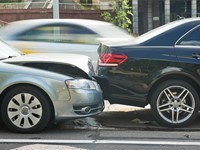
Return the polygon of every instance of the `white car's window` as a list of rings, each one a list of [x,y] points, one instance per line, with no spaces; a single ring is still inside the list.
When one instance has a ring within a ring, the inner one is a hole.
[[[60,40],[63,42],[75,43],[84,44],[96,44],[96,40],[95,40],[98,35],[94,32],[86,28],[79,26],[71,25],[67,25],[69,26],[60,26]]]
[[[46,26],[41,26],[30,30],[18,35],[17,40],[31,41],[44,42],[49,42],[66,43],[70,43],[89,44],[96,44],[96,43],[95,39],[98,35],[94,33],[94,32],[90,30],[80,26],[68,25],[50,25]]]
[[[16,39],[17,40],[32,41],[47,41],[52,42],[53,38],[54,38],[53,36],[54,28],[50,26],[42,26],[44,27],[39,27],[32,29],[29,30],[24,32],[24,33],[19,34]]]

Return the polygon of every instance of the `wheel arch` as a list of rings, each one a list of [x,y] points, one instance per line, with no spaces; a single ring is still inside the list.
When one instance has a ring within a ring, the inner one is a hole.
[[[147,97],[147,103],[149,104],[151,100],[152,94],[156,87],[161,83],[167,80],[171,80],[175,79],[182,80],[186,82],[196,89],[197,93],[200,99],[200,93],[197,91],[200,91],[200,85],[199,81],[198,81],[189,75],[185,74],[175,73],[173,74],[169,74],[162,77],[157,80],[152,84],[148,93],[149,93]]]
[[[28,83],[17,83],[19,84],[14,84],[6,88],[1,92],[0,97],[1,101],[0,102],[0,109],[1,107],[3,98],[4,98],[7,93],[11,90],[16,87],[23,86],[27,86],[36,88],[40,90],[49,100],[49,102],[48,102],[51,108],[50,111],[51,109],[51,120],[49,121],[53,122],[55,119],[55,108],[54,110],[53,102],[52,102],[50,97],[41,87]]]

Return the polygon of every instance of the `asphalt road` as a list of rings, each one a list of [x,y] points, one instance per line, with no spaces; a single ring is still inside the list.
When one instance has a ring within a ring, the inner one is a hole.
[[[192,125],[184,128],[176,129],[167,128],[159,126],[156,122],[149,108],[143,109],[135,107],[126,106],[118,105],[112,105],[106,104],[106,108],[103,113],[95,117],[91,117],[87,118],[72,120],[63,122],[48,128],[42,132],[34,134],[19,134],[10,132],[0,123],[0,150],[6,150],[10,149],[17,150],[30,150],[34,149],[41,150],[61,150],[65,149],[70,150],[78,150],[83,149],[100,150],[104,149],[111,150],[122,150],[120,149],[129,150],[135,149],[146,150],[175,150],[185,150],[187,149],[196,150],[200,148],[200,115]]]
[[[14,150],[35,150],[33,149],[41,150],[64,150],[62,149],[71,150],[81,150],[79,149],[98,150],[106,149],[109,150],[119,150],[123,149],[127,150],[131,149],[150,150],[170,150],[174,149],[179,150],[187,150],[185,149],[195,150],[199,149],[200,143],[200,136],[199,132],[176,132],[156,131],[158,132],[150,131],[144,131],[122,130],[103,130],[73,129],[75,130],[67,129],[60,129],[58,125],[53,128],[50,128],[40,133],[34,134],[20,134],[12,133],[2,130],[0,132],[1,137],[0,142],[0,149],[3,150],[13,149]]]
[[[88,144],[80,145],[52,145],[36,144],[30,145],[12,144],[8,145],[4,144],[0,144],[0,146],[6,148],[1,150],[39,150],[189,150],[199,150],[199,146],[174,146],[156,145],[152,146],[134,145],[119,145],[103,144],[105,145],[99,144],[93,144],[92,146]]]
[[[145,108],[143,108],[128,106],[115,104],[111,105],[106,101],[105,104],[106,108],[105,108],[104,112],[97,116],[93,117],[86,118],[73,120],[74,121],[67,121],[61,124],[61,128],[73,128],[78,129],[76,128],[83,129],[119,129],[132,130],[151,131],[200,131],[200,114],[192,124],[188,126],[180,128],[169,128],[160,126],[155,120],[149,105]]]

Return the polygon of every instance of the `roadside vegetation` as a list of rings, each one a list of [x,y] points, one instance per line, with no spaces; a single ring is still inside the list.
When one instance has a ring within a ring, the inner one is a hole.
[[[129,3],[129,0],[112,0],[112,4],[113,8],[111,11],[104,11],[101,15],[105,21],[112,23],[128,31],[129,32],[131,32],[131,27],[129,26],[133,23],[132,22],[130,18],[133,14],[132,13],[132,8]]]

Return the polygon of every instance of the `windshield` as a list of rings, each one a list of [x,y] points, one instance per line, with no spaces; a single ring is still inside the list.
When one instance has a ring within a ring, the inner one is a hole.
[[[6,43],[4,41],[0,40],[0,59],[5,59],[11,57],[20,56],[21,54],[18,50],[10,46]]]

